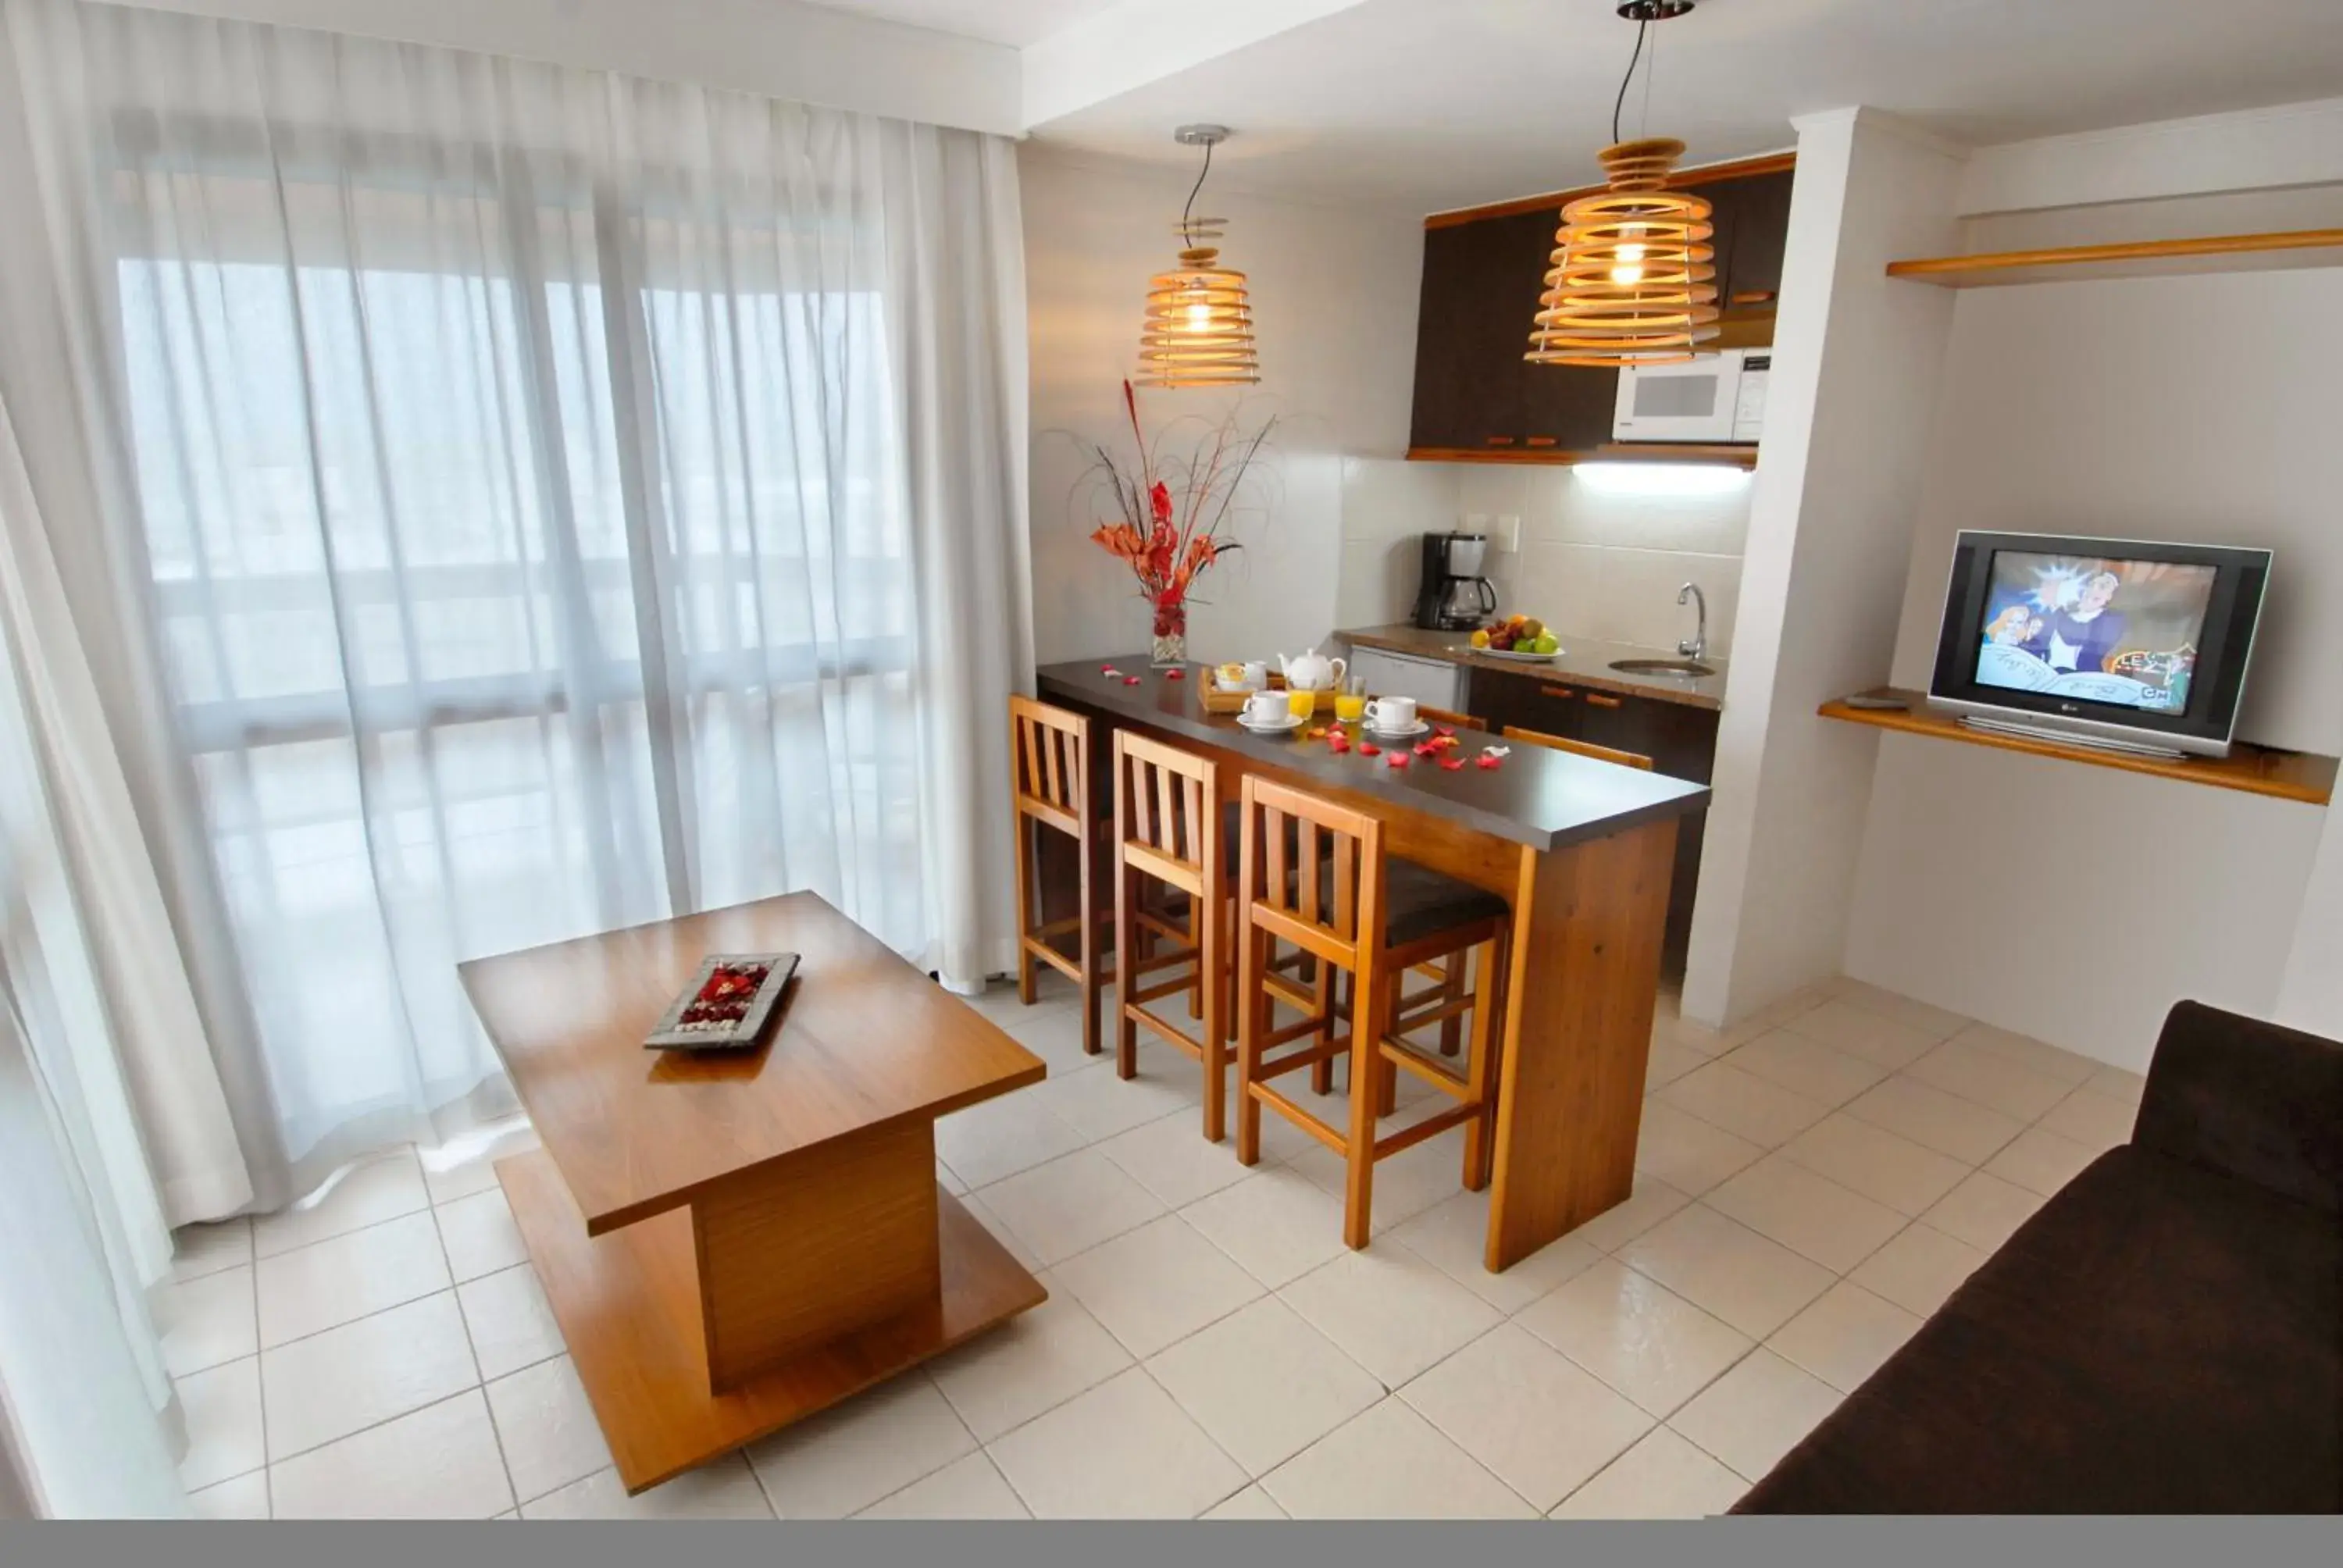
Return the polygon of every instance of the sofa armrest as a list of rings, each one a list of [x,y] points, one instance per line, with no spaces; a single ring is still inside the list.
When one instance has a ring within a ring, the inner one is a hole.
[[[2171,1010],[2154,1053],[2132,1145],[2240,1180],[2332,1213],[2343,1208],[2343,1043],[2185,1000]]]

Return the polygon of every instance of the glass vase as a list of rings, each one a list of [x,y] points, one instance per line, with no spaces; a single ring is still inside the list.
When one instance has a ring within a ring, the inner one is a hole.
[[[1157,607],[1154,615],[1151,648],[1151,665],[1158,669],[1183,666],[1186,662],[1186,639],[1187,619],[1184,603]]]

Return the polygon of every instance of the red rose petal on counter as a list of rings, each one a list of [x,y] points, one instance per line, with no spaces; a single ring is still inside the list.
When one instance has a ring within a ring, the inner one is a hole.
[[[1172,679],[1181,679],[1184,678],[1185,672],[1183,668],[1175,668],[1166,671],[1166,678]]]
[[[1443,755],[1437,759],[1438,764],[1443,769],[1452,771],[1462,770],[1465,765],[1461,758]]]
[[[1141,684],[1141,677],[1135,676],[1127,676],[1123,678],[1123,683],[1127,686],[1135,686]]]
[[[1443,739],[1453,738],[1456,733],[1453,727],[1443,724],[1434,727],[1435,736]]]
[[[1393,751],[1387,754],[1386,759],[1387,765],[1395,768],[1403,768],[1409,765],[1412,759],[1411,754],[1404,751]]]
[[[1382,749],[1372,741],[1361,740],[1355,748],[1361,755],[1372,757],[1381,754]]]
[[[1494,769],[1502,767],[1503,758],[1494,754],[1484,752],[1475,759],[1476,766],[1485,769]]]
[[[1102,676],[1112,678],[1119,678],[1122,673],[1117,668],[1110,665],[1102,667],[1101,672]]]

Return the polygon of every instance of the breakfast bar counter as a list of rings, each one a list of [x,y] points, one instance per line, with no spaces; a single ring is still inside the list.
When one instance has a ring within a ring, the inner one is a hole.
[[[1394,769],[1378,757],[1335,753],[1301,730],[1282,737],[1255,734],[1202,705],[1210,667],[1188,666],[1177,679],[1136,656],[1046,666],[1038,672],[1041,697],[1092,717],[1093,779],[1111,777],[1104,757],[1115,727],[1137,729],[1214,758],[1230,781],[1248,772],[1269,777],[1379,817],[1391,851],[1495,892],[1511,905],[1513,924],[1485,1264],[1501,1271],[1629,1196],[1677,829],[1683,818],[1704,809],[1709,791],[1699,784],[1519,743],[1497,768],[1443,770],[1426,762]],[[1469,752],[1495,739],[1467,735]]]

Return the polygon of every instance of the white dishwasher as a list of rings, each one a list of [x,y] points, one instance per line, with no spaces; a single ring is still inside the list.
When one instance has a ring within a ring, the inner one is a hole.
[[[1433,658],[1401,654],[1382,648],[1353,645],[1347,674],[1364,678],[1369,695],[1413,698],[1418,703],[1453,712],[1461,709],[1463,672],[1458,665]]]

